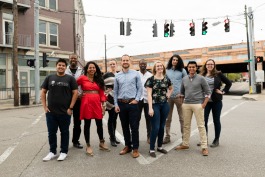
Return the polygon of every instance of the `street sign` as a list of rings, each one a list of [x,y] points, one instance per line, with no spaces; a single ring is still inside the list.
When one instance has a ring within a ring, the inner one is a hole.
[[[244,62],[251,62],[253,60],[244,60]]]

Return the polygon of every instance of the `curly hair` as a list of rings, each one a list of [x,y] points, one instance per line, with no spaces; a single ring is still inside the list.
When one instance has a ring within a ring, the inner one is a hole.
[[[171,69],[172,67],[172,61],[174,57],[178,59],[178,62],[175,68],[173,69],[176,70],[183,72],[182,71],[184,67],[184,64],[182,59],[179,55],[175,54],[171,57],[170,57],[169,61],[168,61],[166,69]]]
[[[219,75],[217,74],[221,72],[217,70],[216,67],[215,61],[212,59],[208,59],[208,61],[207,59],[205,63],[200,69],[200,73],[202,76],[206,76],[207,72],[207,70],[206,66],[207,62],[212,61],[214,63],[214,67],[212,71],[211,72],[211,76],[214,76]]]
[[[84,75],[87,75],[87,71],[90,64],[93,64],[95,66],[96,70],[95,74],[94,75],[94,82],[96,82],[103,91],[105,86],[104,81],[102,76],[102,72],[101,72],[99,67],[95,62],[91,61],[89,61],[85,66],[83,69],[84,71]]]

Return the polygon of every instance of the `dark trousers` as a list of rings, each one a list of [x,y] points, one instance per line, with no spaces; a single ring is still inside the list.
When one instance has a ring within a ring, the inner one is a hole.
[[[126,146],[131,147],[131,145],[133,149],[138,149],[139,147],[139,122],[138,118],[139,114],[139,109],[137,104],[131,104],[119,102],[118,103],[120,110],[119,115],[121,122],[124,137],[125,145]],[[131,127],[131,132],[130,130]]]
[[[81,100],[79,99],[77,99],[75,104],[73,108],[73,132],[72,143],[76,144],[79,143],[79,140],[81,132],[81,125],[80,114],[80,110]]]
[[[147,138],[150,138],[151,127],[150,118],[148,111],[148,103],[144,103],[143,99],[142,101],[141,99],[138,103],[139,111],[139,122],[140,122],[142,114],[142,110],[144,109],[145,118],[146,122]]]
[[[57,135],[58,127],[59,127],[61,134],[61,150],[60,152],[64,153],[68,153],[69,141],[69,128],[71,120],[71,116],[67,114],[62,115],[54,114],[50,112],[47,112],[46,115],[46,120],[48,131],[48,136],[50,148],[50,152],[56,154],[57,144]]]
[[[86,142],[87,145],[90,146],[90,133],[91,119],[84,119],[84,134]],[[102,119],[95,119],[96,124],[97,128],[97,132],[99,139],[99,140],[103,140],[104,139],[103,136],[103,128]]]
[[[221,131],[221,124],[220,119],[221,111],[223,106],[222,101],[218,101],[216,102],[208,102],[204,110],[204,118],[206,131],[208,134],[208,122],[210,111],[212,110],[213,119],[215,131],[215,139],[219,139]]]
[[[154,115],[151,119],[151,125],[152,127],[150,139],[150,150],[154,150],[155,148],[155,144],[157,138],[157,143],[158,147],[162,147],[164,133],[164,129],[166,121],[169,111],[169,106],[168,102],[164,102],[166,103],[157,103],[153,104]]]
[[[114,141],[116,140],[115,134],[117,121],[118,114],[115,112],[115,108],[110,109],[112,110],[108,110],[109,117],[108,122],[108,130],[110,137],[111,140]]]

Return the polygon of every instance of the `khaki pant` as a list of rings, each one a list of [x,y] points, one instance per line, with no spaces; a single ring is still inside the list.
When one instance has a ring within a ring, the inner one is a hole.
[[[184,123],[184,127],[183,140],[182,145],[187,146],[189,146],[190,135],[191,129],[191,122],[193,114],[194,112],[197,124],[197,125],[199,132],[201,144],[201,148],[207,148],[207,139],[206,132],[204,124],[204,110],[201,105],[202,104],[185,104],[185,102],[182,106],[183,111]]]
[[[170,129],[172,120],[172,116],[174,107],[174,105],[176,105],[178,113],[180,125],[181,133],[183,137],[183,130],[184,122],[182,108],[182,102],[180,97],[175,97],[177,98],[170,98],[168,101],[169,106],[170,110],[167,118],[166,125],[166,138],[170,138]]]

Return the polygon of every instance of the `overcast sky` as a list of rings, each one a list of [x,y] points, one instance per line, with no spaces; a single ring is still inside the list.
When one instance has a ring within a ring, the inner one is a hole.
[[[255,40],[265,40],[265,0],[187,0],[183,1],[169,0],[87,0],[83,0],[83,3],[86,16],[85,33],[85,60],[104,59],[104,33],[107,37],[107,58],[118,57],[124,54],[136,55],[175,50],[195,48],[234,43],[246,42],[246,33],[244,13],[245,5],[252,8],[254,12],[254,32]],[[120,28],[119,24],[122,19],[126,22],[129,20],[132,25],[132,31],[130,36],[120,36]],[[170,23],[172,21],[175,26],[175,34],[173,37],[163,38],[163,32],[165,20]],[[208,22],[208,33],[204,36],[201,35],[201,24],[203,19]],[[189,24],[193,18],[195,25],[195,36],[190,36],[189,31]],[[158,27],[158,37],[154,38],[152,31],[152,25],[156,19]],[[224,30],[224,20],[228,17],[230,20],[230,32],[226,33]],[[214,22],[221,22],[219,25],[213,26]],[[117,47],[118,45],[123,45],[124,48]]]

